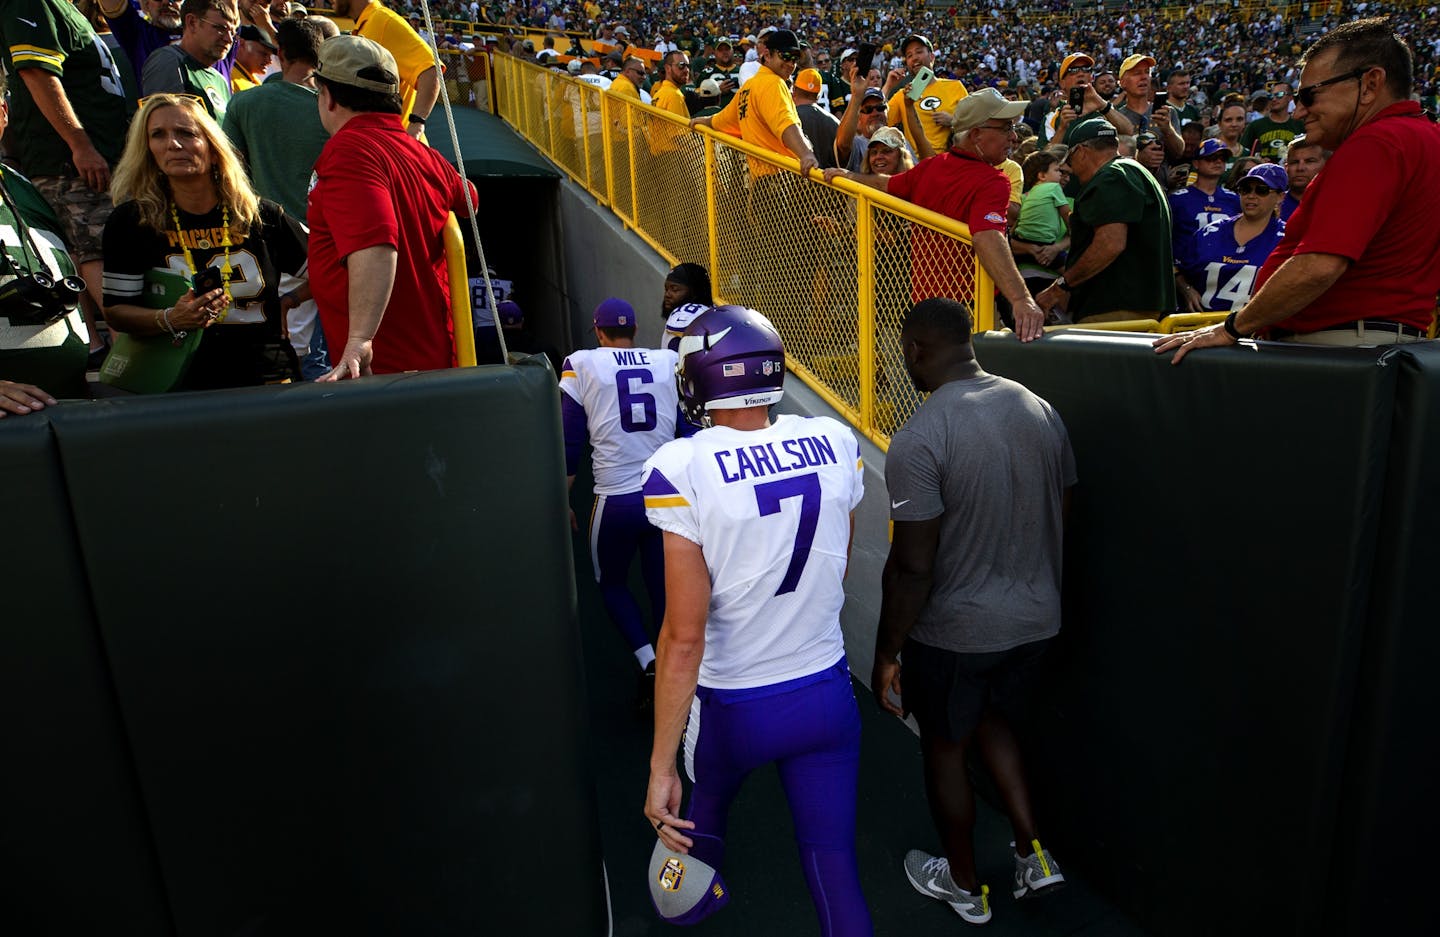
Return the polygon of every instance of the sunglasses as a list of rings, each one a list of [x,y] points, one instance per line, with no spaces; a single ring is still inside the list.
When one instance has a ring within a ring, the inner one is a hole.
[[[860,113],[865,114],[877,113],[886,111],[887,107],[884,105],[873,105],[871,106],[862,106],[860,109]]]
[[[801,55],[797,52],[777,52],[776,54],[784,61],[789,62],[796,62]]]
[[[186,93],[158,93],[139,98],[137,101],[137,106],[143,109],[147,102],[157,100],[162,98],[171,99],[179,98],[194,101],[204,106],[206,103],[205,99],[198,95]]]
[[[1275,190],[1263,184],[1255,183],[1240,183],[1236,189],[1237,193],[1241,195],[1256,195],[1263,196],[1271,194]]]
[[[1143,147],[1150,145],[1159,141],[1158,135],[1150,132],[1145,132],[1138,135],[1136,139],[1138,146]]]
[[[1341,82],[1359,78],[1376,66],[1365,66],[1344,74],[1337,76],[1297,89],[1294,94],[1299,104],[1307,108],[1313,106],[1318,89]]]

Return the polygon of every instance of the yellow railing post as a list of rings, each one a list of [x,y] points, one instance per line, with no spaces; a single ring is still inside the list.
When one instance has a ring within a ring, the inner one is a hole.
[[[873,217],[870,200],[862,194],[857,197],[856,216],[858,373],[860,419],[863,431],[873,434],[876,430],[875,382],[876,370],[875,251]]]
[[[719,267],[719,245],[717,195],[718,176],[714,140],[703,134],[701,140],[704,152],[704,162],[706,178],[707,231],[708,245],[708,255],[713,297],[717,303],[720,301],[719,284],[723,283]]]
[[[584,151],[585,174],[586,188],[593,192],[594,188],[591,164],[592,163],[589,138],[588,105],[587,101],[588,93],[584,87],[579,89],[580,117],[580,124],[577,136]]]
[[[601,107],[601,129],[605,179],[605,190],[603,204],[614,207],[614,173],[612,149],[613,145],[611,109],[615,106],[611,98],[602,91],[600,95]]]
[[[975,297],[974,310],[975,316],[974,331],[979,332],[988,331],[996,328],[995,305],[994,298],[995,284],[975,253]]]
[[[547,155],[559,163],[555,137],[555,123],[554,114],[557,109],[551,105],[553,97],[552,81],[547,70],[543,75],[542,81],[543,93],[541,104],[544,109],[546,121],[547,133],[549,144]]]
[[[634,139],[634,107],[626,103],[625,107],[626,119],[626,136],[630,181],[631,207],[631,220],[634,227],[639,229],[638,198],[638,193]]]

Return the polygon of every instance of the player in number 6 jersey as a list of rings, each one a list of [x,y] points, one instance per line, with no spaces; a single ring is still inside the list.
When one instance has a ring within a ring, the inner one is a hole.
[[[718,306],[696,319],[681,336],[679,376],[681,401],[692,420],[715,425],[661,447],[645,464],[644,491],[647,516],[664,534],[668,610],[658,647],[654,738],[645,813],[660,838],[651,861],[651,893],[660,914],[673,923],[693,923],[716,911],[729,899],[721,874],[729,805],[750,770],[775,762],[791,809],[802,864],[824,935],[869,935],[871,923],[859,881],[854,842],[860,725],[839,620],[852,528],[851,513],[863,495],[863,473],[856,439],[848,428],[830,418],[782,416],[771,422],[767,408],[781,399],[784,365],[781,338],[764,316],[739,306]],[[680,816],[682,786],[675,763],[683,732],[684,767],[694,786],[687,813]]]
[[[649,705],[656,656],[639,605],[628,586],[629,569],[637,552],[641,555],[642,573],[650,598],[653,617],[657,627],[664,615],[663,550],[659,531],[647,522],[640,488],[643,463],[660,445],[675,437],[678,424],[682,433],[695,431],[679,415],[674,375],[677,354],[671,350],[634,348],[635,312],[627,301],[611,298],[598,305],[592,318],[600,348],[573,352],[563,364],[560,383],[568,481],[572,485],[587,438],[592,445],[595,501],[590,524],[590,543],[594,572],[607,612],[626,641],[642,673],[641,706]]]

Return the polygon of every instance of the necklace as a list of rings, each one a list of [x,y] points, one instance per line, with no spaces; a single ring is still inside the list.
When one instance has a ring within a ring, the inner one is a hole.
[[[226,302],[225,308],[215,319],[217,324],[224,321],[233,304],[230,286],[232,270],[230,259],[231,240],[230,236],[228,206],[222,203],[222,244],[224,248],[223,264],[221,269],[222,277],[222,285]],[[187,264],[193,278],[198,272],[191,250],[185,241],[185,233],[181,225],[177,207],[172,199],[170,205],[172,217]]]

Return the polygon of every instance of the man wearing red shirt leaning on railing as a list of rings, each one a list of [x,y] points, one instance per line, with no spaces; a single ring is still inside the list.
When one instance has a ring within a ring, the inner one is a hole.
[[[920,162],[910,170],[892,176],[856,173],[835,169],[825,171],[827,182],[840,175],[962,222],[969,227],[974,254],[1014,309],[1016,335],[1025,343],[1042,335],[1044,316],[1027,289],[1009,249],[1006,216],[1011,184],[997,165],[1010,156],[1016,136],[1013,122],[1027,108],[1024,102],[1007,102],[996,89],[982,89],[961,100],[951,115],[952,137],[948,151]],[[911,246],[914,301],[936,296],[968,300],[954,282],[962,260],[955,240],[916,224]]]
[[[1219,326],[1165,337],[1153,343],[1158,354],[1176,350],[1175,364],[1194,348],[1225,346],[1268,327],[1271,338],[1315,344],[1363,346],[1409,342],[1424,338],[1434,314],[1440,283],[1440,191],[1429,178],[1429,171],[1440,159],[1440,129],[1426,119],[1418,103],[1409,100],[1413,81],[1412,51],[1381,18],[1343,24],[1316,42],[1304,55],[1295,118],[1305,121],[1305,140],[1334,151],[1287,224],[1286,234],[1257,275],[1254,297]]]

